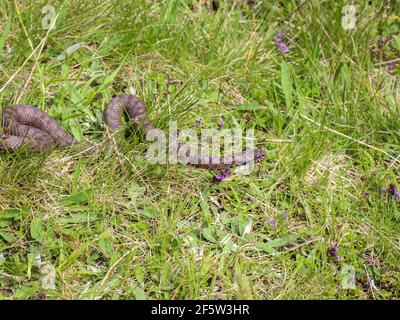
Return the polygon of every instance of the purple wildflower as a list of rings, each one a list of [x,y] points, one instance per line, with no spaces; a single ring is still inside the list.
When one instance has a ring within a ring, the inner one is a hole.
[[[365,191],[364,194],[364,195],[367,199],[369,196],[369,192]]]
[[[278,223],[277,222],[276,220],[272,219],[270,219],[268,223],[269,223],[270,226],[275,227],[276,227]]]
[[[226,176],[222,173],[216,173],[218,174],[214,175],[214,178],[213,178],[215,182],[220,182],[226,179]]]
[[[399,192],[397,188],[395,188],[394,193],[394,198],[396,201],[400,201],[400,199]]]
[[[278,44],[277,45],[277,50],[283,52],[281,53],[287,54],[289,53],[289,49],[285,43],[280,43]]]
[[[330,248],[328,248],[328,254],[333,257],[338,261],[342,259],[342,257],[338,254],[339,248],[337,244],[335,243],[334,242]]]
[[[394,70],[395,66],[395,65],[394,61],[391,60],[387,62],[387,67],[389,71],[390,71]]]
[[[334,244],[328,249],[328,253],[332,256],[337,256],[337,254],[339,250],[339,248],[337,244]]]
[[[388,188],[387,189],[387,193],[392,194],[395,200],[395,201],[399,201],[400,199],[398,188],[397,187],[396,188],[394,184],[390,184]]]
[[[231,173],[230,169],[228,168],[227,168],[223,171],[225,172],[220,172],[215,175],[214,174],[213,180],[216,182],[220,182],[226,179]]]
[[[287,45],[284,43],[283,38],[283,32],[281,29],[276,36],[275,39],[275,41],[277,46],[277,50],[285,54],[287,54],[289,53],[289,49]]]
[[[217,129],[221,129],[225,124],[224,119],[221,118],[219,123],[217,127]]]
[[[215,0],[214,0],[211,2],[213,11],[217,11],[219,7],[219,1]]]

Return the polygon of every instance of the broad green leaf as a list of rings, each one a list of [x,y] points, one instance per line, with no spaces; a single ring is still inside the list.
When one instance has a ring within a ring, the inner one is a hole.
[[[160,283],[160,288],[163,290],[168,290],[172,289],[172,285],[171,281],[172,275],[172,270],[170,265],[166,264],[165,264],[161,272]]]
[[[79,204],[88,200],[89,200],[92,195],[95,194],[96,190],[95,188],[90,188],[86,189],[84,191],[75,193],[68,197],[61,200],[60,202],[65,205],[68,205]]]
[[[68,216],[64,217],[58,219],[59,222],[63,224],[74,223],[85,223],[89,221],[90,220],[94,220],[93,216],[92,218],[88,213],[75,213],[77,214],[72,214]]]
[[[12,209],[5,209],[0,211],[0,219],[9,219],[18,217],[21,213],[22,212],[18,209],[10,208]]]
[[[6,241],[10,243],[11,243],[15,241],[15,237],[12,234],[4,232],[5,231],[0,231],[0,237],[4,239]]]
[[[0,220],[0,228],[5,228],[11,225],[13,223],[9,220]]]
[[[202,234],[205,239],[211,242],[216,242],[216,240],[213,234],[213,230],[210,228],[205,228],[202,230]]]
[[[228,253],[232,251],[234,244],[232,240],[230,235],[227,235],[221,242],[221,243],[223,246],[222,252],[224,253]]]
[[[30,233],[33,239],[38,240],[40,240],[39,241],[43,239],[43,226],[44,228],[43,222],[41,219],[35,218],[32,222],[30,228]]]
[[[394,47],[398,50],[400,51],[400,36],[394,36],[393,38],[393,42],[392,42]]]
[[[146,205],[141,211],[140,209],[140,213],[149,218],[155,218],[159,216],[159,212],[154,206]]]
[[[36,294],[38,291],[40,287],[40,285],[38,281],[32,281],[32,282],[21,285],[17,290],[15,294],[15,298],[20,300],[29,298]]]
[[[71,99],[71,100],[74,104],[78,105],[82,103],[85,99],[85,97],[84,95],[80,93],[80,91],[75,88],[71,91],[70,95]]]
[[[269,253],[276,253],[276,249],[287,245],[294,242],[298,239],[298,235],[289,235],[291,236],[280,237],[282,238],[277,238],[266,243],[265,243],[258,245],[259,249],[265,251]]]
[[[81,128],[74,119],[68,119],[68,122],[67,120],[70,129],[72,133],[72,134],[76,140],[81,141],[83,140],[83,133]]]
[[[139,287],[135,287],[133,290],[134,296],[135,294],[135,299],[138,300],[147,300],[147,298],[145,294]]]
[[[138,282],[143,283],[145,279],[143,269],[140,267],[136,267],[134,271],[135,275],[136,278]]]

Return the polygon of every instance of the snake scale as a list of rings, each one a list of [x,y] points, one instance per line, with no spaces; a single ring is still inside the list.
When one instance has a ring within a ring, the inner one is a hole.
[[[47,114],[35,106],[19,104],[13,107],[6,107],[3,111],[3,133],[0,133],[0,152],[13,152],[24,146],[33,151],[40,152],[57,148],[63,148],[80,143],[69,134],[53,119]],[[125,114],[132,124],[143,128],[145,134],[154,128],[152,122],[147,116],[146,108],[144,104],[137,96],[129,94],[123,94],[112,99],[109,104],[104,110],[103,115],[105,124],[109,126],[113,131],[119,131],[122,127],[122,119]],[[230,156],[216,157],[207,155],[195,159],[190,157],[188,164],[198,167],[215,170],[242,165],[263,160],[265,156],[264,152],[260,149],[254,150],[250,148]],[[178,143],[178,150],[186,145],[182,143]]]

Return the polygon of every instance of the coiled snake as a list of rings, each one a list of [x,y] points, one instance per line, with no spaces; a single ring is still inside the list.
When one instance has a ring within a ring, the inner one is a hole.
[[[3,129],[4,133],[0,133],[0,151],[11,152],[16,151],[24,145],[33,151],[40,152],[51,149],[58,148],[63,148],[80,143],[69,134],[53,119],[47,114],[38,108],[31,105],[17,105],[13,107],[6,107],[3,111]],[[122,128],[122,117],[126,114],[130,122],[137,126],[141,126],[145,134],[154,128],[151,120],[147,117],[145,105],[138,97],[128,94],[124,94],[117,97],[113,98],[103,113],[104,121],[112,130],[117,131]],[[266,157],[264,153],[261,149],[255,150],[251,149],[247,149],[231,156],[218,157],[206,156],[194,159],[189,159],[188,164],[207,169],[224,169],[230,167],[261,161]],[[178,150],[185,145],[178,142]]]

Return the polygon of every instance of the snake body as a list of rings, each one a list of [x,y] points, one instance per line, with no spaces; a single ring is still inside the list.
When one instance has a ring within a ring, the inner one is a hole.
[[[17,105],[14,107],[8,107],[3,110],[3,129],[6,133],[1,135],[0,140],[0,150],[4,150],[15,151],[25,145],[31,149],[37,151],[43,151],[57,146],[66,147],[78,142],[64,130],[55,120],[35,106],[27,105]]]
[[[4,133],[0,133],[0,151],[13,152],[22,147],[27,147],[32,150],[38,152],[56,148],[63,148],[80,143],[69,134],[53,119],[47,114],[35,106],[19,104],[13,107],[6,107],[3,111],[3,129]],[[109,104],[104,110],[103,115],[105,124],[109,126],[112,130],[117,131],[122,128],[122,119],[125,114],[131,123],[142,128],[145,134],[154,128],[152,122],[147,116],[146,108],[144,104],[136,95],[124,94],[112,99]],[[261,150],[248,149],[230,156],[220,157],[214,157],[207,155],[194,158],[189,158],[188,164],[201,168],[212,169],[222,169],[254,162],[259,162],[265,158],[265,153]],[[177,149],[179,150],[187,145],[179,143]]]

